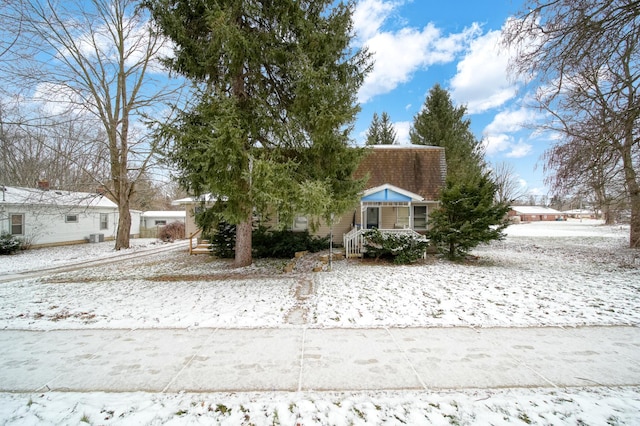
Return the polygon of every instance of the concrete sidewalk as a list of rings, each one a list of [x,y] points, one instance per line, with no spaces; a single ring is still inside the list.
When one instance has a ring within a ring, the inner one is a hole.
[[[78,330],[36,331],[0,330],[0,391],[38,392],[47,391],[136,391],[159,392],[197,391],[273,391],[497,388],[502,387],[540,387],[640,385],[640,327],[585,327],[581,328],[486,328],[322,329],[293,328],[273,329],[196,329]]]

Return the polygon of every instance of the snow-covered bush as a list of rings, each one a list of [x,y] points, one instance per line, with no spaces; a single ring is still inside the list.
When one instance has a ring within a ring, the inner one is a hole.
[[[377,259],[383,257],[391,257],[396,264],[406,264],[414,262],[423,257],[429,243],[426,238],[408,234],[398,234],[382,233],[377,228],[364,232],[364,246],[366,250],[366,254]]]
[[[10,234],[6,233],[2,233],[0,236],[0,255],[6,255],[14,253],[22,248],[22,241],[16,237]]]

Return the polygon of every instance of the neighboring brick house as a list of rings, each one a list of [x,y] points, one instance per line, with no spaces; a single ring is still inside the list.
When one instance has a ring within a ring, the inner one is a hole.
[[[557,210],[551,208],[540,206],[511,206],[508,215],[511,220],[517,222],[549,221],[555,221],[566,220],[566,214]]]

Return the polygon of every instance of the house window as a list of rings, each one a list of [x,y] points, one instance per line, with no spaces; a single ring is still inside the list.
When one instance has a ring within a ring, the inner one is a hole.
[[[307,230],[308,228],[308,221],[307,217],[303,216],[296,216],[294,219],[292,229],[294,231],[300,231]]]
[[[11,216],[10,214],[11,228],[11,234],[14,235],[24,235],[24,215],[22,214],[12,214]]]
[[[168,223],[167,222],[166,220],[155,220],[155,226],[164,226]]]
[[[396,210],[397,217],[396,219],[395,228],[399,229],[403,229],[409,227],[409,207],[397,207]]]
[[[108,228],[108,214],[106,213],[100,213],[100,230],[107,230]]]
[[[68,223],[77,223],[78,221],[78,215],[76,214],[69,214],[65,216],[65,222]]]
[[[414,206],[414,219],[413,217],[414,225],[414,229],[427,229],[427,206]]]

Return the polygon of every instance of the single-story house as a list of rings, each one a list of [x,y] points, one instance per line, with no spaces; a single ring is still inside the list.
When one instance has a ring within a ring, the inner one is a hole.
[[[186,213],[184,209],[179,211],[146,211],[141,213],[140,220],[140,231],[142,237],[156,237],[160,228],[174,222],[179,222],[184,224],[186,219]]]
[[[82,243],[88,241],[101,241],[115,238],[118,220],[118,209],[116,204],[100,193],[75,192],[50,189],[47,182],[39,182],[38,188],[25,188],[1,186],[0,211],[0,232],[15,235],[33,247],[38,247]]]
[[[184,208],[185,222],[185,237],[189,238],[198,234],[199,232],[199,228],[195,222],[195,212],[200,209],[202,204],[209,206],[214,204],[216,200],[210,194],[206,194],[199,197],[187,197],[177,200],[173,200],[171,204],[174,206],[181,206]]]
[[[315,231],[316,235],[323,236],[328,235],[331,229],[335,241],[343,241],[346,245],[345,235],[355,237],[360,230],[375,228],[385,231],[398,233],[415,231],[420,232],[426,231],[430,212],[438,206],[439,191],[444,185],[446,177],[445,149],[441,147],[410,145],[378,145],[371,147],[370,153],[362,160],[354,175],[355,179],[369,176],[365,189],[356,205],[342,216],[334,219],[333,225],[323,224]],[[203,202],[209,205],[216,202],[208,195],[204,195],[199,198],[190,197],[174,201],[172,204],[186,206],[186,236],[196,235],[198,229],[194,221],[194,213]],[[288,225],[291,230],[308,230],[308,218],[299,215]]]
[[[511,220],[515,222],[549,221],[557,221],[566,220],[566,214],[557,210],[548,207],[538,206],[511,206],[508,215]]]
[[[142,211],[130,209],[131,221],[130,234],[130,238],[141,238],[141,219]]]

